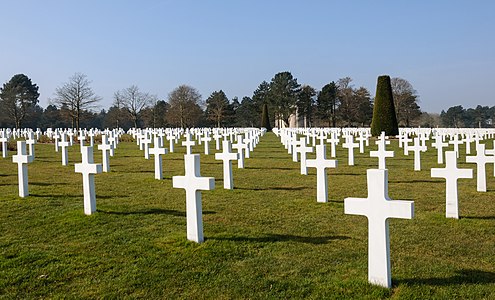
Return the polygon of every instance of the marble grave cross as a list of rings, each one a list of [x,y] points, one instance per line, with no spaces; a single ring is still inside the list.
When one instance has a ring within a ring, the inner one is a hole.
[[[367,174],[368,198],[345,198],[344,203],[344,208],[345,214],[365,215],[368,219],[368,279],[370,283],[382,286],[387,288],[391,288],[390,248],[389,228],[388,219],[393,218],[411,219],[414,215],[414,201],[391,200],[388,195],[388,170],[374,169],[368,169]]]
[[[495,156],[487,156],[485,152],[485,144],[479,143],[476,148],[476,152],[477,152],[475,156],[466,156],[466,163],[476,163],[477,167],[477,192],[486,192],[486,163],[495,163]]]
[[[306,167],[313,167],[317,169],[317,202],[325,203],[328,202],[328,191],[327,168],[337,168],[337,160],[326,159],[326,145],[320,145],[316,145],[316,159],[306,159]]]
[[[18,164],[18,175],[19,197],[25,197],[29,195],[28,182],[28,171],[27,164],[33,162],[34,157],[28,154],[26,148],[26,141],[17,141],[17,154],[12,156],[13,162]]]
[[[378,169],[386,169],[386,158],[389,157],[394,157],[394,151],[387,151],[386,148],[386,141],[384,138],[376,141],[376,143],[378,146],[378,150],[376,151],[370,151],[370,157],[377,157],[378,159]]]
[[[102,144],[100,145],[98,145],[98,150],[101,150],[102,152],[102,162],[103,172],[109,172],[110,170],[109,157],[109,153],[110,149],[114,146],[112,144],[108,142],[108,139],[106,135],[104,134],[101,136],[102,140]]]
[[[445,168],[431,168],[431,177],[438,178],[446,178],[446,217],[458,219],[459,217],[458,201],[458,197],[457,180],[461,178],[468,178],[468,179],[473,177],[473,173],[472,169],[463,169],[457,168],[457,153],[454,151],[446,151],[445,153],[446,161]]]
[[[239,159],[239,153],[232,152],[231,142],[225,139],[222,143],[222,153],[215,153],[215,160],[223,160],[223,173],[224,189],[233,189],[233,182],[232,165],[232,161]]]
[[[215,186],[215,179],[212,177],[201,177],[200,172],[200,154],[190,154],[184,156],[185,164],[185,176],[173,176],[172,179],[174,188],[183,188],[186,192],[186,211],[187,233],[187,239],[199,243],[204,242],[202,215],[202,207],[201,190],[213,190]]]
[[[154,147],[149,149],[149,154],[154,155],[155,178],[156,179],[161,180],[163,179],[162,156],[168,153],[168,149],[166,148],[160,147],[160,137],[156,136],[158,137],[154,137]]]
[[[75,173],[82,173],[83,179],[84,206],[84,212],[86,215],[90,215],[96,211],[96,202],[95,185],[94,178],[95,174],[102,173],[102,165],[94,163],[93,154],[93,147],[89,146],[83,146],[81,149],[82,158],[82,162],[75,164]]]
[[[192,148],[195,144],[195,141],[191,140],[191,135],[190,133],[186,133],[185,136],[185,141],[182,142],[182,146],[185,146],[186,148],[186,153],[187,155],[192,154]]]

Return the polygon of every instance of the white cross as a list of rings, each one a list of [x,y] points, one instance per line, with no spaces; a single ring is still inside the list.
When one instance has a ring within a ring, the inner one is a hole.
[[[83,151],[82,147],[84,146],[84,142],[86,138],[85,133],[81,130],[80,129],[79,135],[77,139],[78,139],[80,143],[81,151]]]
[[[149,139],[149,133],[145,132],[143,136],[141,138],[140,142],[144,151],[144,155],[145,159],[149,159],[149,153],[150,145],[152,141],[150,137]]]
[[[60,136],[58,132],[58,130],[56,130],[54,135],[51,137],[54,139],[55,151],[58,152],[59,150],[59,140]]]
[[[492,156],[495,156],[495,140],[493,140],[493,149],[489,149],[485,150],[485,154]],[[494,164],[494,169],[493,176],[495,176],[495,161]],[[476,136],[478,136],[477,134]]]
[[[476,151],[477,151],[476,156],[466,156],[466,162],[471,163],[476,163],[477,167],[477,192],[486,192],[486,163],[495,163],[495,156],[485,156],[485,144],[478,144]]]
[[[185,141],[182,142],[182,146],[185,146],[186,148],[186,154],[192,154],[192,148],[195,144],[195,141],[191,140],[191,135],[190,133],[186,133],[185,136]]]
[[[345,198],[344,205],[345,214],[365,215],[368,219],[368,279],[370,283],[382,286],[387,288],[391,288],[390,254],[388,218],[396,218],[411,219],[414,215],[414,201],[391,200],[388,195],[388,170],[368,169],[367,174],[368,198]]]
[[[471,153],[471,142],[475,141],[474,140],[471,134],[469,133],[468,132],[465,136],[464,141],[466,149],[465,153],[466,155],[470,155]]]
[[[213,177],[201,177],[200,172],[200,154],[190,154],[184,156],[185,164],[185,176],[173,176],[172,179],[174,188],[182,188],[186,190],[186,210],[187,232],[187,239],[199,243],[204,242],[202,218],[202,211],[201,190],[213,190],[215,186],[215,181]]]
[[[67,133],[68,138],[69,136],[69,146],[73,146],[73,140],[74,132],[73,134],[72,130],[70,130]]]
[[[169,135],[167,135],[166,138],[169,142],[169,152],[172,153],[174,152],[174,148],[175,136],[171,134]]]
[[[2,157],[5,158],[7,157],[8,150],[7,148],[8,140],[9,140],[5,131],[1,131],[0,141],[2,145]]]
[[[213,137],[215,141],[215,148],[216,150],[220,150],[220,141],[222,137],[222,133],[221,135],[218,131],[215,131],[215,134],[214,132]]]
[[[209,142],[213,139],[209,136],[208,132],[205,132],[205,136],[200,139],[204,142],[204,151],[205,155],[209,155],[210,154],[209,147]]]
[[[223,173],[224,189],[233,189],[233,185],[232,164],[232,160],[237,160],[239,157],[239,153],[233,153],[232,150],[230,141],[227,140],[222,142],[223,153],[215,153],[215,160],[223,160]]]
[[[326,140],[330,145],[330,156],[334,158],[336,157],[336,146],[339,142],[340,141],[335,132],[333,132],[329,135],[332,137]]]
[[[385,139],[380,139],[375,143],[379,146],[377,151],[370,151],[370,157],[377,157],[378,159],[379,164],[378,169],[386,169],[386,158],[389,157],[394,157],[394,151],[386,151],[386,144],[387,144]]]
[[[92,131],[94,130],[90,130],[88,134],[88,135],[90,139],[90,146],[93,147],[94,147],[94,141],[95,133]]]
[[[109,172],[110,168],[109,161],[109,152],[113,145],[109,143],[108,142],[107,136],[104,134],[101,136],[102,140],[102,144],[100,145],[98,145],[98,150],[101,150],[102,152],[102,162],[103,172]]]
[[[89,146],[83,146],[81,149],[82,159],[82,163],[75,164],[75,172],[82,173],[83,177],[84,208],[84,212],[86,215],[90,215],[96,211],[96,199],[95,188],[94,175],[102,172],[102,165],[94,163],[93,154],[93,147]]]
[[[402,153],[406,156],[409,155],[409,142],[413,140],[411,139],[410,139],[408,134],[406,132],[403,137],[403,147],[404,153]]]
[[[409,150],[412,150],[414,153],[414,170],[416,171],[420,171],[421,169],[421,152],[427,151],[426,146],[421,145],[421,143],[419,137],[415,137],[414,140],[414,144],[413,146],[409,146]]]
[[[298,147],[298,151],[300,154],[301,164],[300,169],[300,173],[303,175],[307,175],[307,162],[306,164],[307,158],[307,153],[312,153],[313,151],[313,147],[306,146],[306,143],[302,140],[304,140],[302,137],[300,141],[302,142],[300,147]]]
[[[438,178],[446,178],[446,217],[459,219],[458,204],[458,199],[457,180],[461,178],[473,178],[473,173],[472,169],[461,169],[457,168],[457,155],[455,151],[445,151],[446,161],[445,168],[431,168],[431,177]]]
[[[326,145],[316,145],[316,159],[306,159],[306,167],[312,167],[316,168],[317,172],[317,202],[325,203],[328,202],[328,188],[327,173],[326,168],[337,168],[337,160],[332,160],[326,159]]]
[[[33,157],[34,159],[35,153],[35,149],[34,145],[36,144],[36,140],[34,132],[30,131],[28,134],[28,138],[26,139],[26,143],[28,147],[29,153],[29,155]]]
[[[63,166],[67,166],[68,164],[68,148],[70,144],[69,141],[67,141],[65,132],[64,134],[63,132],[61,135],[61,140],[59,143],[60,149],[61,147],[62,157],[62,164]]]
[[[348,135],[347,137],[346,135],[346,141],[342,144],[343,148],[347,148],[348,150],[348,164],[349,166],[353,166],[354,164],[354,148],[360,147],[359,146],[359,144],[353,142],[353,137],[352,135]]]
[[[245,148],[247,152],[247,145],[242,142],[242,138],[239,136],[238,135],[237,142],[237,143],[232,145],[232,146],[235,150],[236,148],[239,155],[238,162],[238,168],[244,168],[244,160],[245,154],[244,156],[245,150]]]
[[[29,195],[28,182],[28,171],[27,164],[32,162],[34,158],[27,153],[26,148],[26,141],[17,141],[17,155],[13,155],[12,158],[13,162],[18,164],[18,175],[19,197],[25,197]]]
[[[364,153],[364,147],[365,143],[367,140],[367,139],[363,134],[361,131],[359,135],[357,138],[358,144],[359,142],[359,147],[360,153]]]
[[[448,144],[443,142],[443,136],[440,134],[436,134],[434,137],[435,142],[431,143],[433,144],[431,145],[437,149],[437,163],[439,164],[443,164],[443,148],[448,146]]]
[[[114,134],[113,133],[109,133],[109,135],[108,140],[111,145],[112,143],[112,147],[110,149],[110,156],[113,157],[114,155],[115,150],[117,146],[117,136]]]
[[[295,137],[291,142],[292,142],[294,149],[293,147],[292,158],[293,162],[298,162],[298,154],[300,147],[302,147],[306,145],[306,139],[304,138],[300,138],[298,141]]]
[[[453,144],[454,146],[454,152],[456,153],[456,157],[459,158],[459,145],[463,143],[463,141],[459,140],[458,134],[456,133],[455,133],[449,142],[449,144]]]
[[[155,136],[154,141],[154,147],[150,149],[149,148],[149,153],[153,155],[154,155],[155,176],[155,179],[161,180],[163,179],[162,162],[162,158],[161,156],[166,154],[168,153],[168,149],[160,147],[160,138]]]

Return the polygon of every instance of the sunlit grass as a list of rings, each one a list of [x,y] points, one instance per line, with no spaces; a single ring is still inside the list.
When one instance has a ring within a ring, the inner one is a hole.
[[[97,213],[89,217],[83,214],[82,175],[74,172],[74,163],[80,162],[79,145],[71,146],[69,156],[70,166],[61,166],[61,154],[55,152],[52,144],[36,144],[36,159],[29,167],[30,196],[23,199],[17,197],[17,168],[10,158],[0,160],[0,233],[0,298],[120,298],[126,296],[148,298],[211,298],[215,299],[262,298],[396,298],[437,299],[495,298],[495,181],[492,164],[487,167],[488,193],[476,193],[476,179],[459,180],[460,220],[445,219],[445,181],[430,177],[430,168],[437,167],[435,149],[422,154],[422,171],[413,171],[413,154],[404,157],[395,139],[389,149],[395,150],[395,157],[387,160],[389,171],[389,195],[394,200],[415,200],[415,218],[411,220],[391,219],[390,225],[393,288],[389,290],[367,284],[367,220],[363,217],[344,214],[343,198],[366,196],[366,169],[377,167],[377,159],[356,151],[355,166],[347,166],[347,150],[338,147],[338,168],[329,170],[329,203],[316,203],[316,169],[309,169],[309,176],[299,175],[299,163],[294,163],[273,133],[263,137],[243,169],[234,168],[234,190],[223,190],[221,161],[214,160],[214,155],[201,155],[201,175],[216,177],[216,190],[203,192],[205,244],[198,244],[186,241],[185,190],[172,188],[172,176],[184,174],[183,147],[176,146],[176,152],[164,156],[164,181],[154,180],[153,159],[145,160],[136,143],[121,143],[111,159],[111,173],[96,174]],[[475,169],[475,164],[466,164],[462,154],[460,166]],[[95,161],[101,161],[101,154],[95,150]],[[195,146],[195,153],[203,152],[203,146]],[[377,148],[372,142],[367,151]]]

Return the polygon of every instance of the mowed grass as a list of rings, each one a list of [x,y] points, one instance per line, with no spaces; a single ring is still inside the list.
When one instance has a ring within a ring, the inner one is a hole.
[[[338,168],[329,170],[329,203],[316,203],[316,169],[309,169],[308,176],[300,175],[299,168],[272,132],[263,137],[242,170],[234,167],[234,190],[223,190],[221,161],[214,160],[214,155],[201,155],[201,175],[216,177],[216,190],[203,192],[204,244],[186,241],[185,190],[172,188],[172,176],[184,174],[184,148],[176,144],[175,152],[164,156],[164,180],[155,180],[153,159],[147,160],[134,142],[120,143],[110,161],[111,172],[96,175],[97,213],[87,217],[83,212],[82,175],[74,172],[74,163],[80,162],[79,145],[74,145],[69,152],[70,166],[61,166],[61,153],[54,152],[54,144],[36,144],[36,160],[29,167],[30,197],[18,198],[17,165],[10,158],[0,160],[0,298],[98,298],[285,299],[289,298],[344,299],[495,299],[495,181],[492,164],[487,167],[487,193],[476,192],[476,178],[459,180],[460,220],[445,219],[445,180],[430,177],[430,168],[437,167],[435,148],[422,155],[422,171],[413,171],[413,153],[406,157],[394,139],[389,147],[395,151],[395,157],[388,159],[390,198],[400,200],[415,200],[415,216],[412,220],[390,219],[390,228],[393,289],[384,289],[367,283],[367,218],[344,214],[344,197],[367,197],[366,169],[377,167],[377,159],[369,157],[368,151],[376,149],[373,140],[364,155],[356,152],[355,166],[347,166],[347,149],[337,148]],[[463,152],[458,166],[475,170],[475,164],[466,164]],[[193,152],[203,154],[203,146],[197,145]],[[95,161],[101,161],[101,153],[95,150]]]

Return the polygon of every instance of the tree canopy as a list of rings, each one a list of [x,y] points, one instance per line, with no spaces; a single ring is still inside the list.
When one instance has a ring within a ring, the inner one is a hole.
[[[23,122],[32,107],[36,106],[39,100],[38,86],[32,82],[30,78],[23,74],[16,74],[0,89],[0,100],[1,107],[6,113],[8,117],[14,124],[16,128],[21,128]]]

